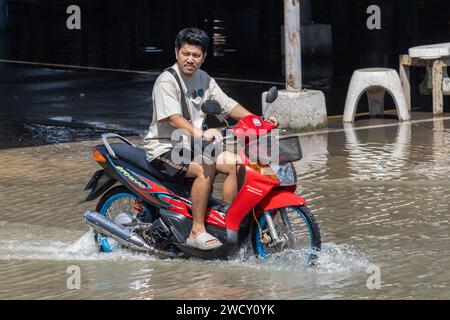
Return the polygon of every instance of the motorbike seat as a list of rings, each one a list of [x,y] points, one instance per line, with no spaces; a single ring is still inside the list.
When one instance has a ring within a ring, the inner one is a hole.
[[[153,176],[160,183],[173,192],[185,198],[190,198],[190,192],[194,178],[186,178],[184,185],[180,185],[180,183],[163,174],[158,170],[151,165],[146,159],[145,149],[131,146],[126,144],[120,143],[114,143],[110,145],[114,152],[119,158],[128,162],[134,165]]]
[[[139,168],[149,173],[160,180],[166,180],[171,179],[162,174],[151,165],[146,159],[145,149],[131,146],[126,144],[120,143],[114,143],[110,145],[116,155],[120,158],[135,165]]]

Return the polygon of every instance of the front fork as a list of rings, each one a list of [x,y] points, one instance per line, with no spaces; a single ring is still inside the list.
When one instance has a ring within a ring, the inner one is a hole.
[[[286,246],[288,239],[286,234],[279,235],[277,231],[270,211],[264,211],[264,214],[267,225],[270,238],[266,236],[261,238],[266,239],[266,242],[270,247],[275,246],[278,248],[283,248]],[[290,222],[284,209],[280,209],[280,214],[284,224],[291,231]]]

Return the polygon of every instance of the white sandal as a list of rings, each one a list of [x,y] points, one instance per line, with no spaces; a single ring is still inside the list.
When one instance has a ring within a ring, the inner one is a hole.
[[[186,244],[192,247],[202,250],[209,250],[214,249],[221,246],[222,244],[217,238],[206,232],[203,232],[194,239],[187,239]],[[212,241],[215,240],[219,241],[219,243],[213,244],[209,244],[206,242]]]

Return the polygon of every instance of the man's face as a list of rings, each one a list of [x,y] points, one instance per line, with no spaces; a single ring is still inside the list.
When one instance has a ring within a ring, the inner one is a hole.
[[[206,53],[203,53],[201,46],[197,45],[191,45],[186,43],[181,46],[178,52],[175,48],[176,57],[179,69],[182,74],[189,77],[193,75],[200,68],[206,57]]]

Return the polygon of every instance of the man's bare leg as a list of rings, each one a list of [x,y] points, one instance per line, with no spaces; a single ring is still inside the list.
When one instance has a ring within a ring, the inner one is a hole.
[[[216,170],[227,175],[224,182],[223,187],[223,201],[229,204],[232,204],[237,195],[238,191],[237,178],[237,172],[236,172],[238,168],[237,164],[240,165],[241,161],[239,156],[227,151],[225,151],[218,156],[216,167]]]
[[[189,166],[185,177],[195,177],[191,192],[192,204],[193,224],[189,238],[189,239],[194,240],[202,233],[206,232],[204,221],[208,200],[211,191],[215,176],[215,168],[214,164],[207,164],[204,162],[197,162],[193,161]],[[218,240],[206,241],[207,244],[213,244],[220,243]]]

